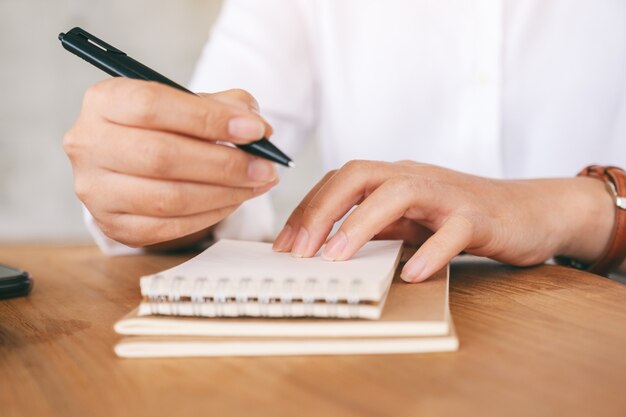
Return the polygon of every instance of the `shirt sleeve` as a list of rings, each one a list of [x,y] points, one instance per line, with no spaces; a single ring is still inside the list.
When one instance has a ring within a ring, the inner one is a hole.
[[[310,52],[310,43],[307,38],[306,22],[300,2],[291,0],[226,0],[220,15],[212,29],[209,42],[205,45],[189,86],[195,92],[214,92],[237,88],[246,90],[254,96],[260,104],[261,114],[274,127],[274,135],[269,139],[287,153],[294,154],[307,140],[315,120],[314,74],[315,70]]]
[[[310,137],[315,118],[314,73],[300,2],[288,0],[226,0],[223,5],[221,13],[211,31],[209,39],[196,66],[189,88],[196,92],[214,92],[237,88],[250,92],[259,102],[262,116],[272,125],[274,133],[270,140],[290,156],[296,153]],[[227,218],[216,226],[215,237],[253,240],[272,240],[274,232],[274,212],[271,200],[267,194],[246,202]],[[89,211],[85,208],[84,217],[87,228],[102,251],[109,255],[125,255],[141,253],[142,249],[128,247],[107,237],[95,223]]]
[[[214,92],[237,88],[245,89],[259,101],[262,116],[272,125],[275,134],[269,139],[288,155],[293,156],[309,138],[316,119],[315,104],[315,69],[312,61],[303,8],[298,0],[229,0],[224,3],[222,11],[210,34],[210,41],[206,44],[190,83],[190,90],[197,92]],[[274,212],[271,200],[267,194],[245,202],[236,212],[220,223],[216,229],[216,238],[227,238],[253,240],[272,240],[274,231]]]

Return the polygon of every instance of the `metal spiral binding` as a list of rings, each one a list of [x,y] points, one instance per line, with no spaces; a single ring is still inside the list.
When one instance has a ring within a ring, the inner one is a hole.
[[[242,278],[239,282],[236,296],[235,300],[237,304],[237,311],[239,316],[243,316],[246,315],[246,311],[247,305],[249,298],[249,292],[252,280],[249,278]]]
[[[213,303],[216,317],[223,317],[225,314],[225,309],[228,302],[226,291],[228,285],[230,281],[228,278],[221,278],[217,281],[216,285],[213,299]]]
[[[149,300],[150,310],[151,314],[159,314],[159,302],[164,301],[165,297],[159,292],[160,283],[163,279],[163,277],[159,275],[155,275],[152,281],[149,292],[149,297],[148,295]]]
[[[274,279],[270,278],[266,278],[262,280],[259,290],[258,300],[259,306],[260,315],[263,317],[269,317],[269,305],[275,301],[272,296],[272,292],[274,285]]]
[[[350,290],[348,291],[347,300],[349,307],[349,315],[351,318],[355,318],[359,316],[360,297],[358,296],[360,288],[362,285],[362,281],[358,278],[352,280],[350,284]]]
[[[194,284],[193,288],[191,292],[191,301],[192,311],[193,315],[198,317],[202,316],[202,310],[204,303],[205,305],[204,289],[208,281],[206,277],[199,277],[194,280]]]
[[[287,277],[278,283],[274,278],[265,278],[259,283],[257,291],[253,291],[254,281],[250,278],[243,278],[238,281],[233,291],[229,291],[232,281],[228,278],[221,278],[214,281],[204,277],[197,277],[193,281],[189,296],[193,316],[221,317],[232,314],[228,308],[228,304],[234,304],[238,316],[246,316],[249,300],[255,297],[260,316],[267,317],[271,315],[272,305],[278,304],[283,317],[293,317],[296,294],[301,294],[304,316],[315,316],[316,300],[323,297],[327,317],[335,318],[339,316],[340,300],[346,299],[348,307],[348,316],[354,318],[359,316],[361,280],[355,277],[346,287],[338,278],[331,278],[323,282],[313,277],[308,278],[302,283],[301,291],[297,291],[297,280]],[[163,314],[162,305],[167,305],[170,315],[180,315],[185,277],[177,276],[170,281],[168,291],[162,291],[162,282],[166,281],[162,275],[155,275],[152,280],[148,295],[151,314]],[[208,304],[213,306],[206,315],[204,307]],[[212,292],[212,297],[204,295]]]
[[[314,316],[315,290],[316,292],[318,282],[316,278],[307,278],[304,285],[303,292],[302,301],[304,305],[304,316]]]
[[[325,293],[326,294],[325,298],[327,314],[328,318],[334,318],[338,316],[337,306],[339,299],[339,280],[335,278],[332,278],[328,280]]]
[[[179,315],[180,311],[181,286],[185,279],[181,276],[176,276],[172,281],[170,287],[168,296],[170,312],[171,315]]]
[[[280,301],[282,308],[282,315],[285,317],[291,317],[292,315],[293,296],[293,292],[295,285],[295,280],[292,278],[288,278],[284,280],[281,293]]]

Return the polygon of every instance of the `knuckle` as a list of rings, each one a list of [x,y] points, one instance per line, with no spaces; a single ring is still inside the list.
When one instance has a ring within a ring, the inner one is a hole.
[[[92,182],[83,175],[76,175],[74,182],[74,189],[75,193],[79,200],[86,204],[84,205],[89,205],[92,187]]]
[[[99,104],[103,102],[110,91],[111,80],[105,80],[92,85],[86,89],[83,99],[83,107],[88,108]]]
[[[218,179],[222,184],[227,184],[231,182],[236,178],[240,178],[246,182],[248,179],[248,166],[251,161],[244,155],[226,155],[222,160],[220,169],[217,169]]]
[[[464,233],[464,235],[468,235],[472,236],[476,233],[477,229],[485,228],[487,223],[483,217],[476,214],[470,213],[460,213],[455,215],[455,223],[458,229]]]
[[[127,246],[135,248],[146,246],[157,242],[160,231],[164,228],[162,222],[149,220],[150,221],[137,221],[134,216],[127,214],[108,214],[105,216],[94,217],[94,218],[101,231],[110,238]]]
[[[247,104],[252,106],[256,106],[258,105],[255,98],[254,98],[252,94],[245,90],[241,89],[233,89],[229,91],[234,97],[241,101],[246,103]]]
[[[306,211],[306,207],[307,207],[304,203],[300,203],[293,211],[293,214],[295,217],[302,218]]]
[[[176,156],[175,155],[175,146],[172,146],[163,140],[154,140],[146,143],[142,153],[143,154],[142,158],[148,169],[152,174],[158,177],[166,177],[171,173]]]
[[[114,216],[107,221],[97,221],[98,226],[105,235],[114,240],[131,247],[135,247],[139,246],[139,241],[141,237],[137,230],[133,230],[122,225],[118,220],[118,216]]]
[[[361,178],[364,174],[369,173],[377,168],[375,162],[367,160],[351,160],[344,164],[340,170],[341,174],[349,178]]]
[[[365,161],[361,160],[350,160],[343,165],[340,170],[344,172],[348,172],[348,173],[362,169],[363,165]]]
[[[302,223],[303,216],[305,212],[305,207],[303,203],[301,202],[300,204],[293,209],[289,217],[286,222],[286,224],[288,224],[295,229],[298,226]]]
[[[104,233],[112,239],[125,245],[132,248],[139,248],[150,244],[150,241],[143,238],[151,235],[145,232],[146,227],[137,227],[132,229],[122,228],[117,228],[111,229],[110,233]]]
[[[217,101],[213,100],[206,100],[200,117],[194,120],[194,124],[197,124],[193,130],[199,132],[201,137],[209,139],[219,139],[214,137],[215,136],[214,132],[221,126],[226,126],[228,117],[227,113]]]
[[[302,222],[305,224],[316,224],[320,222],[325,219],[325,207],[323,203],[317,199],[313,199],[304,209],[302,213]]]
[[[411,192],[424,192],[435,193],[441,190],[441,184],[435,179],[427,176],[417,175],[405,175],[402,177],[406,177],[407,184]]]
[[[253,195],[253,189],[239,188],[233,188],[229,188],[227,197],[222,206],[229,206],[233,205],[238,204],[252,197]]]
[[[323,177],[321,181],[323,183],[325,183],[337,174],[338,170],[334,169],[336,170],[331,170],[326,173]]]
[[[387,181],[388,186],[392,188],[394,191],[400,195],[404,195],[415,192],[418,187],[419,189],[419,181],[416,177],[404,174],[400,174],[392,177]]]
[[[179,215],[183,210],[185,206],[184,195],[180,187],[175,184],[170,185],[163,185],[158,192],[156,197],[153,202],[154,213],[158,216],[168,216]]]
[[[136,225],[128,223],[124,221],[128,216],[123,214],[109,214],[102,216],[96,216],[94,213],[94,220],[102,232],[108,237],[115,241],[131,247],[138,247],[142,246],[144,236],[141,232],[141,228]]]
[[[118,242],[126,244],[127,239],[122,235],[121,231],[125,230],[125,228],[116,226],[118,222],[116,216],[113,216],[105,220],[100,217],[96,217],[94,213],[94,219],[96,223],[102,232],[108,237]]]
[[[451,245],[449,238],[441,236],[437,236],[436,233],[430,240],[429,238],[428,244],[430,251],[434,253],[445,253],[449,252],[449,249]]]
[[[67,131],[63,137],[63,148],[65,152],[71,160],[73,160],[82,153],[82,142],[79,137],[79,135],[75,129],[76,128],[72,128]]]
[[[412,167],[413,166],[418,166],[420,165],[416,162],[411,160],[406,160],[406,159],[404,160],[400,160],[395,162],[395,165]]]
[[[128,90],[126,94],[128,102],[131,103],[129,107],[133,112],[132,116],[135,122],[142,125],[144,124],[148,124],[158,118],[157,105],[159,94],[159,86],[153,82],[142,82],[140,83],[129,83],[127,87]]]

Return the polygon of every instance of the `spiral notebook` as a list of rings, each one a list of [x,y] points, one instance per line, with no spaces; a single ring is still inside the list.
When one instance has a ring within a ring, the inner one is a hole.
[[[458,343],[448,306],[449,267],[446,267],[423,283],[409,284],[400,280],[397,273],[389,290],[385,307],[379,320],[315,318],[226,318],[147,316],[139,316],[137,308],[115,324],[116,332],[125,336],[115,347],[116,354],[121,357],[249,356],[272,355],[378,354],[409,353],[458,350]]]
[[[380,317],[393,276],[400,259],[402,241],[370,241],[348,261],[332,262],[322,259],[319,254],[311,258],[296,258],[287,253],[272,252],[270,243],[229,240],[225,239],[219,241],[191,260],[167,270],[141,278],[140,286],[143,299],[137,312],[138,316],[157,315],[170,316],[221,317],[313,317],[347,319],[358,318],[375,320]]]

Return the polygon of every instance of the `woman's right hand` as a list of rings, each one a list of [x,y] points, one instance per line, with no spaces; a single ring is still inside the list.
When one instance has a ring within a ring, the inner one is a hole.
[[[269,136],[273,129],[259,115],[256,100],[245,91],[235,90],[196,96],[157,83],[121,78],[114,78],[96,84],[86,92],[80,115],[64,138],[64,147],[73,167],[76,194],[88,209],[103,232],[112,239],[130,246],[139,247],[174,240],[208,228],[226,217],[246,200],[264,193],[279,182],[275,164],[216,141],[244,144]]]

